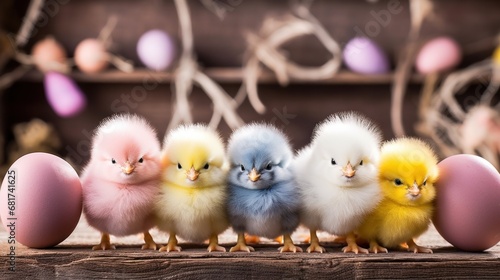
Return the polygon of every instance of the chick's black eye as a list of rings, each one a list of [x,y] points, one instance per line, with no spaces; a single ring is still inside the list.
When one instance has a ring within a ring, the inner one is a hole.
[[[336,165],[336,161],[332,158],[331,160],[331,164],[334,165]]]
[[[206,163],[203,168],[205,169],[209,169],[209,163]]]
[[[116,160],[114,159],[111,160],[112,164],[116,164]]]
[[[359,164],[361,167],[363,164],[363,160],[361,160]]]
[[[245,167],[241,164],[240,166],[240,170],[243,171],[245,171]]]
[[[182,169],[182,166],[179,162],[177,166],[178,169]]]
[[[395,179],[394,182],[397,186],[399,186],[403,184],[403,182],[399,179]]]
[[[265,169],[268,170],[272,170],[273,167],[271,163],[269,163],[266,167]]]
[[[144,159],[141,157],[138,161],[139,163],[143,163]]]
[[[424,180],[422,184],[424,186],[426,186],[427,180]]]

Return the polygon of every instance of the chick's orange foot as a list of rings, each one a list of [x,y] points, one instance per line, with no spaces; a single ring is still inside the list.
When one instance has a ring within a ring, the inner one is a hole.
[[[311,243],[309,247],[308,247],[306,251],[309,253],[317,252],[318,253],[322,253],[326,252],[326,249],[323,247],[318,244],[320,243]]]
[[[432,249],[424,247],[419,246],[412,240],[407,242],[408,247],[407,250],[411,252],[412,250],[413,252],[414,253],[428,253],[432,254],[433,253]]]
[[[168,245],[163,246],[158,250],[161,252],[179,252],[183,249],[179,246],[174,245],[170,244],[166,244]]]
[[[116,248],[115,246],[111,245],[110,241],[110,237],[109,234],[105,233],[102,233],[101,238],[101,240],[99,244],[92,247],[92,250],[115,250]]]
[[[388,253],[388,250],[384,247],[380,246],[379,244],[375,242],[371,242],[370,245],[369,252],[377,254],[378,253]]]
[[[115,246],[108,243],[107,244],[105,243],[101,243],[92,247],[92,250],[115,250],[116,248]]]
[[[369,250],[361,247],[356,244],[349,244],[343,248],[342,251],[345,253],[354,252],[352,253],[359,254],[357,253],[368,254],[369,252]]]
[[[285,234],[282,236],[283,242],[283,246],[282,246],[277,249],[281,252],[279,253],[287,252],[291,252],[295,253],[298,252],[302,252],[302,248],[298,247],[299,246],[294,245],[293,241],[291,238],[290,234]]]
[[[236,245],[230,248],[230,252],[236,252],[240,251],[245,252],[254,252],[255,250],[254,248],[245,244],[239,243],[236,244]]]
[[[141,250],[156,250],[158,249],[158,245],[154,242],[150,243],[144,243],[146,244],[142,245]]]
[[[293,244],[283,244],[285,245],[280,247],[277,249],[281,252],[279,253],[287,252],[291,252],[295,253],[297,252],[301,252],[303,251],[302,248],[299,247]]]
[[[226,249],[223,247],[219,245],[215,244],[211,244],[207,247],[207,251],[210,252],[226,252]]]

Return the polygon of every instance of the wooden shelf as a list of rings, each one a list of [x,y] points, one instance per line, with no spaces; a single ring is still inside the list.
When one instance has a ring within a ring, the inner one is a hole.
[[[99,232],[92,228],[82,219],[72,235],[60,245],[50,249],[33,249],[17,244],[15,249],[16,272],[9,272],[7,234],[0,226],[0,249],[2,253],[0,260],[4,265],[3,279],[43,278],[41,279],[68,278],[74,279],[87,278],[97,279],[108,278],[134,278],[149,279],[162,278],[185,279],[356,279],[374,278],[379,279],[445,279],[498,279],[498,267],[500,267],[500,243],[483,253],[470,253],[461,251],[450,246],[437,232],[432,226],[418,241],[419,245],[431,247],[435,254],[414,254],[409,252],[392,250],[386,254],[363,254],[341,253],[344,244],[332,242],[334,237],[320,232],[321,244],[327,248],[327,253],[278,253],[279,244],[269,241],[254,246],[257,251],[250,253],[206,252],[206,245],[186,243],[180,240],[183,251],[170,253],[139,250],[142,243],[140,235],[118,238],[112,236],[112,242],[118,247],[114,251],[93,251],[89,248],[99,240]],[[228,249],[235,244],[236,234],[229,230],[219,236],[220,244]],[[165,244],[167,236],[154,228],[151,233],[159,244]],[[308,235],[307,229],[299,228],[292,237],[298,243]],[[298,244],[304,251],[308,244]]]
[[[345,254],[340,252],[342,244],[325,244],[328,252],[323,254],[313,253],[277,253],[278,245],[263,245],[255,246],[257,252],[247,253],[240,252],[236,253],[208,253],[205,246],[184,244],[182,252],[167,253],[155,251],[141,251],[139,245],[119,247],[112,251],[91,251],[88,245],[65,245],[50,249],[39,250],[20,247],[16,248],[16,272],[7,272],[8,260],[4,253],[1,258],[4,265],[3,279],[41,278],[45,279],[66,278],[93,278],[97,279],[110,278],[136,278],[215,279],[351,279],[359,278],[382,279],[431,279],[435,278],[448,279],[498,279],[498,267],[500,267],[500,251],[496,250],[483,253],[464,253],[450,247],[434,248],[434,254],[415,254],[401,251],[384,254],[355,255],[351,253]],[[2,244],[2,252],[8,252],[6,245]],[[234,244],[223,244],[227,249]]]
[[[100,73],[92,74],[88,74],[77,71],[73,71],[70,75],[76,82],[91,83],[138,83],[149,82],[170,83],[175,75],[171,72],[157,72],[145,69],[138,69],[130,74],[115,70],[110,70]],[[342,70],[334,76],[328,79],[315,81],[310,81],[295,79],[290,82],[293,84],[385,84],[389,84],[393,82],[393,73],[377,75],[364,75]],[[216,81],[222,83],[241,83],[243,76],[243,72],[241,68],[208,68],[204,70],[207,75]],[[264,84],[277,84],[275,74],[269,71],[264,71],[259,78],[259,83]],[[39,71],[33,70],[25,75],[21,80],[31,82],[41,82],[44,76]],[[424,75],[414,74],[409,81],[412,83],[422,83],[424,79]]]

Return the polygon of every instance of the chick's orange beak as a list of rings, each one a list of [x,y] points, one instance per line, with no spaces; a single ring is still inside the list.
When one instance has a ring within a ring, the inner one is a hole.
[[[135,168],[136,167],[128,162],[126,162],[125,166],[122,167],[122,172],[126,174],[126,175],[130,175],[134,170]]]
[[[343,171],[344,176],[348,178],[352,178],[355,174],[356,170],[354,170],[352,166],[349,161],[348,164],[342,169]]]
[[[249,179],[253,182],[255,182],[260,179],[261,175],[259,174],[255,168],[254,167],[248,175]]]
[[[415,197],[419,195],[420,195],[420,189],[417,183],[415,181],[414,183],[408,190],[409,194]]]
[[[187,178],[192,181],[198,180],[197,179],[199,176],[199,172],[194,169],[196,168],[192,167],[191,168],[186,174]]]

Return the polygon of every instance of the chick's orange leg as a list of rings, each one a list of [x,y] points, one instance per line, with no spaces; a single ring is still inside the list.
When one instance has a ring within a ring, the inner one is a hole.
[[[295,253],[298,252],[302,252],[302,248],[299,247],[295,245],[294,244],[291,238],[290,234],[284,234],[283,237],[283,246],[277,249],[281,252],[279,253],[287,252],[291,252]]]
[[[143,234],[144,236],[144,240],[145,244],[143,245],[141,249],[144,250],[149,250],[147,249],[155,250],[157,249],[157,245],[154,241],[149,231],[145,231]]]
[[[321,253],[326,252],[325,248],[321,246],[320,247],[318,236],[317,238],[316,230],[310,230],[310,241],[311,239],[310,245],[307,249],[308,254],[309,253],[313,252],[317,252]]]
[[[226,252],[226,249],[223,247],[218,245],[218,237],[216,234],[211,236],[209,241],[209,245],[207,249],[208,252],[218,251],[219,252]]]
[[[412,251],[415,253],[431,253],[432,255],[433,251],[431,249],[424,247],[419,246],[415,243],[413,239],[409,239],[411,240],[407,241],[408,249],[408,251]]]
[[[354,252],[355,254],[362,253],[366,254],[370,252],[368,250],[357,245],[355,233],[349,233],[346,237],[347,246],[343,248],[343,252],[345,253],[350,252]]]
[[[256,250],[253,247],[249,246],[246,245],[244,233],[238,233],[238,239],[236,244],[234,247],[230,248],[230,252],[242,251],[247,252],[252,252]]]
[[[97,245],[92,247],[92,250],[112,250],[116,249],[115,246],[111,245],[110,241],[110,237],[108,233],[103,232],[101,236],[101,239],[100,244]]]
[[[159,249],[160,252],[166,251],[167,252],[175,251],[179,252],[183,249],[179,246],[177,246],[178,242],[176,236],[177,235],[173,232],[170,232],[169,240],[168,241],[167,245],[164,246]]]

